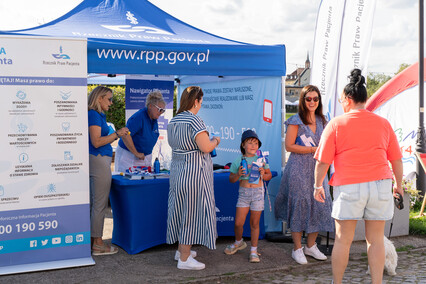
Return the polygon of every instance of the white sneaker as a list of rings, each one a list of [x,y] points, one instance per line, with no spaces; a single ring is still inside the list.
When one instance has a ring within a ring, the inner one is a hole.
[[[305,255],[307,255],[312,257],[318,260],[327,260],[327,258],[318,248],[316,242],[311,248],[305,247],[304,250]]]
[[[205,264],[197,261],[190,255],[186,261],[181,261],[179,258],[177,266],[178,269],[197,270],[201,270],[205,268]]]
[[[298,263],[303,265],[308,263],[306,258],[303,252],[303,246],[302,248],[295,250],[297,251],[292,250],[292,258]]]
[[[180,258],[180,253],[177,249],[174,257],[174,258],[177,262]],[[197,252],[192,250],[191,249],[190,254],[194,259],[197,255]]]

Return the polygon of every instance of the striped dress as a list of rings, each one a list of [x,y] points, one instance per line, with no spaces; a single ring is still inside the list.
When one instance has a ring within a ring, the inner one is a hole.
[[[170,173],[170,186],[168,202],[167,237],[167,243],[172,244],[176,242],[180,244],[187,245],[200,244],[212,249],[216,249],[216,242],[217,234],[215,205],[213,183],[213,167],[211,157],[209,153],[204,153],[200,151],[195,141],[195,137],[201,132],[206,131],[206,127],[203,121],[197,116],[186,110],[174,117],[168,124],[168,142],[172,149],[172,159]]]

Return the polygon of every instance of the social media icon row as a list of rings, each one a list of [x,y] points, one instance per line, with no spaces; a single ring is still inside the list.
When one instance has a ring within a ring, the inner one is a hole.
[[[55,237],[51,239],[51,241],[52,245],[56,245],[61,244],[62,240],[61,237]],[[68,235],[66,236],[65,237],[65,243],[69,244],[72,243],[73,243],[74,237],[73,239],[73,235]],[[84,235],[82,234],[77,234],[75,238],[75,241],[78,242],[83,242],[84,240]],[[37,240],[30,240],[30,247],[37,247]],[[44,246],[48,244],[49,240],[47,239],[43,240],[41,240],[41,245]]]

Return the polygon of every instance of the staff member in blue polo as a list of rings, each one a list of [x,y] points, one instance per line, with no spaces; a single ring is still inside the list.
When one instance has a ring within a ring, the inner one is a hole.
[[[92,255],[105,255],[117,253],[118,248],[105,244],[102,239],[105,215],[108,207],[108,200],[111,184],[111,162],[113,153],[111,143],[120,137],[127,136],[129,130],[125,127],[113,133],[109,134],[109,128],[107,124],[105,112],[107,112],[112,103],[113,93],[111,89],[103,86],[97,86],[90,94],[88,98],[88,114],[89,136],[89,164],[90,186],[90,208]]]
[[[129,118],[126,125],[130,132],[130,135],[123,136],[119,141],[115,156],[115,171],[120,172],[124,172],[131,167],[136,166],[152,166],[152,150],[158,139],[159,135],[158,124],[157,120],[161,114],[165,113],[165,106],[166,104],[162,95],[159,91],[154,91],[149,93],[146,99],[146,107],[138,111]]]

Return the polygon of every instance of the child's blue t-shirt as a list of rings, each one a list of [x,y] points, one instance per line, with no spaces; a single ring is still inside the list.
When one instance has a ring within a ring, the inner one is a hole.
[[[246,176],[242,176],[238,179],[241,180],[248,180],[251,172],[252,163],[257,161],[258,158],[260,158],[256,155],[252,156],[254,157],[245,157],[248,165],[249,172],[245,174],[247,175]],[[236,174],[238,173],[239,168],[241,164],[242,158],[244,156],[239,156],[233,161],[230,168],[230,172]],[[269,169],[269,166],[266,162],[264,166],[265,169]]]

